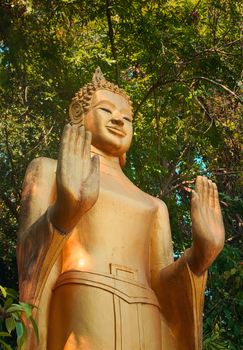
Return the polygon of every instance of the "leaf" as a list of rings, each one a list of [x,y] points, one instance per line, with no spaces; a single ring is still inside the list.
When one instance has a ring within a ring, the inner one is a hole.
[[[12,331],[15,327],[15,322],[12,316],[7,318],[6,317],[5,324],[7,329],[10,334]]]
[[[11,288],[7,288],[7,290],[8,296],[12,298],[12,299],[16,299],[18,295],[17,291]]]
[[[5,288],[0,285],[0,290],[4,298],[8,297],[7,296],[7,292],[6,288]]]
[[[5,332],[0,332],[0,337],[11,337],[11,335],[9,333]]]
[[[24,312],[27,318],[30,318],[32,314],[32,309],[33,309],[32,305],[28,304],[29,303],[20,302],[19,303],[22,307],[23,308],[23,312]]]
[[[14,313],[18,312],[20,313],[24,311],[24,307],[21,305],[14,303],[6,310],[10,313]]]
[[[4,304],[4,309],[8,309],[10,306],[11,305],[13,304],[13,299],[11,298],[7,298]]]
[[[15,321],[15,325],[17,336],[17,343],[20,350],[22,350],[23,346],[27,339],[26,331],[24,326],[22,322],[23,321]]]
[[[39,343],[39,331],[36,323],[32,316],[31,315],[30,320],[31,321],[34,331],[37,341],[38,345]]]
[[[18,339],[22,337],[24,333],[24,329],[23,325],[21,321],[15,321],[15,326]]]

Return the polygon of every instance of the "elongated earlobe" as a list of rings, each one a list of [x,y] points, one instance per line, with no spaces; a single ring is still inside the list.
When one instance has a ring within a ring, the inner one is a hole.
[[[119,161],[121,168],[125,168],[124,167],[126,163],[126,153],[125,153],[119,157]]]

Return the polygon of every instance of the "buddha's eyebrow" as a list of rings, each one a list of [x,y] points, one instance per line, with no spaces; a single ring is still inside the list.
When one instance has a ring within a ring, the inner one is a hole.
[[[108,100],[100,100],[102,101],[98,101],[94,106],[95,107],[103,103],[106,104],[110,105],[112,108],[115,108],[115,105],[111,102]]]

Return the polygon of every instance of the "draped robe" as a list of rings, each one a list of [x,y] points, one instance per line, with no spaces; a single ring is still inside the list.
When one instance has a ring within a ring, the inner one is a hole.
[[[21,206],[21,221],[18,236],[17,253],[19,276],[20,300],[35,305],[34,313],[39,329],[40,341],[37,345],[33,330],[29,327],[27,350],[47,350],[47,338],[51,328],[50,323],[50,313],[52,294],[62,270],[62,252],[72,233],[64,235],[52,226],[48,214],[48,207],[55,202],[56,194],[56,161],[48,158],[38,158],[31,163],[27,170],[24,182]],[[150,283],[155,292],[160,310],[161,326],[159,334],[161,350],[201,350],[202,313],[207,272],[197,277],[189,268],[185,254],[175,262],[171,260],[173,255],[170,235],[162,235],[158,232],[163,230],[163,216],[159,212],[164,209],[159,204],[150,239],[150,257],[149,266],[151,279]],[[132,350],[144,349],[149,350],[143,343]],[[162,254],[154,255],[154,250],[161,250]],[[119,345],[115,345],[114,350],[120,350]],[[152,199],[157,203],[158,199]],[[94,346],[91,350],[97,350]],[[129,349],[123,346],[123,350]]]

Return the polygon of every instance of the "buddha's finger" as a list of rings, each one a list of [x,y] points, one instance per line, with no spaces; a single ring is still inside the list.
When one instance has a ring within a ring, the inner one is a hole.
[[[90,131],[86,131],[85,134],[85,138],[83,154],[84,159],[91,159],[91,149],[92,133]]]
[[[190,188],[191,196],[191,205],[193,209],[196,208],[194,209],[198,209],[199,201],[199,196],[197,192],[195,190],[191,189]]]
[[[220,211],[220,207],[219,198],[218,191],[217,187],[215,183],[213,183],[213,190],[214,204],[214,208]]]
[[[202,203],[206,208],[208,207],[209,199],[209,183],[207,178],[206,177],[202,177],[202,184],[203,182],[202,189]]]
[[[66,151],[68,147],[70,139],[71,132],[71,128],[72,128],[70,124],[66,124],[63,130],[63,132],[61,137],[60,152],[58,153],[62,153]]]
[[[91,159],[91,169],[90,173],[85,182],[82,191],[82,195],[87,199],[86,202],[87,207],[86,210],[87,210],[94,204],[98,197],[99,189],[99,157],[100,156],[96,155]]]
[[[200,204],[201,202],[202,204],[202,200],[203,184],[203,180],[202,176],[197,176],[196,181],[195,190],[199,197]]]
[[[61,139],[61,143],[58,156],[57,171],[57,175],[60,175],[61,170],[62,172],[64,160],[67,158],[69,151],[69,146],[71,130],[71,126],[70,124],[66,124],[64,128]]]
[[[80,126],[79,128],[78,126],[77,135],[76,148],[76,152],[75,152],[78,158],[78,161],[82,162],[83,153],[85,138],[85,130],[84,126]]]
[[[214,208],[214,186],[212,181],[210,180],[208,180],[208,186],[209,190],[208,188],[209,194],[209,206],[210,208]]]
[[[70,157],[76,153],[76,146],[78,135],[78,126],[74,125],[72,125],[70,131],[70,135],[68,148],[69,154]]]
[[[92,136],[91,132],[87,131],[86,130],[85,135],[83,148],[82,159],[82,165],[83,165],[82,169],[82,173],[83,179],[88,179],[86,178],[90,176],[91,168],[91,158],[90,154],[91,150],[91,140]]]

